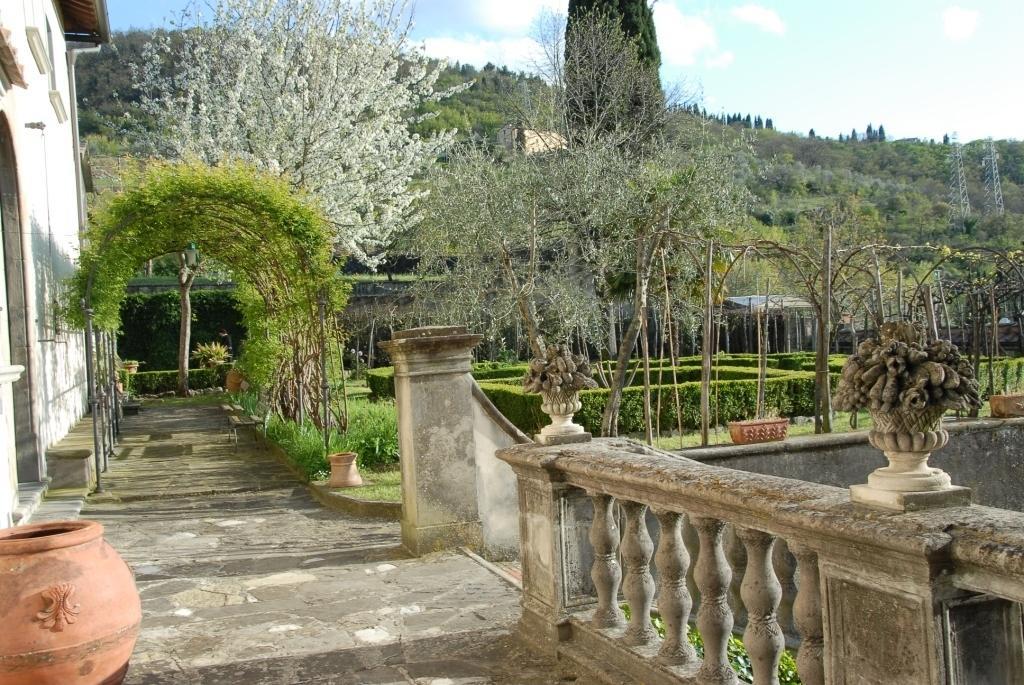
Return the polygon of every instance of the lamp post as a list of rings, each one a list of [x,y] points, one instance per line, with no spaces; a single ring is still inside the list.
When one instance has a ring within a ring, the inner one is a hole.
[[[330,386],[328,376],[326,324],[326,292],[320,291],[318,299],[320,334],[321,389],[323,410],[323,435],[325,454],[330,453]]]
[[[186,268],[193,270],[198,266],[199,260],[199,252],[195,242],[190,242],[184,250]]]

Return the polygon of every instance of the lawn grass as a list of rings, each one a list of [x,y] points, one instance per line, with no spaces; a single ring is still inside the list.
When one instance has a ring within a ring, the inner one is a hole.
[[[401,502],[401,474],[399,470],[389,470],[387,471],[373,471],[360,473],[365,484],[359,487],[339,489],[337,492],[356,499],[372,501]]]

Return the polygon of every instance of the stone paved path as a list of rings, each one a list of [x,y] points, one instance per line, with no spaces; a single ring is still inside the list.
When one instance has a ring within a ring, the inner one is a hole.
[[[91,499],[82,516],[104,523],[107,537],[135,571],[143,603],[143,625],[127,684],[251,685],[332,683],[465,685],[481,683],[538,685],[555,681],[548,666],[521,652],[508,635],[518,613],[518,592],[463,554],[442,554],[420,559],[408,559],[399,548],[397,523],[353,518],[321,508],[274,458],[251,442],[243,442],[236,453],[226,437],[224,416],[217,407],[152,407],[124,422],[120,456],[107,476],[108,494]]]

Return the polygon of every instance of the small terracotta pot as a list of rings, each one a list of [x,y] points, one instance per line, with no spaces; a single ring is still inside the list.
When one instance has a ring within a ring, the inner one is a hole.
[[[89,521],[65,521],[24,526],[0,530],[0,657],[0,685],[115,685],[123,681],[138,634],[141,617],[140,601],[131,570],[104,538],[101,524]]]
[[[139,366],[137,363],[123,363],[123,369],[129,374],[136,374],[138,370]]]
[[[240,391],[244,378],[241,372],[233,368],[226,373],[225,386],[228,393],[236,393]]]
[[[354,487],[363,485],[363,480],[358,472],[357,461],[357,454],[352,452],[342,452],[329,455],[327,456],[331,466],[331,473],[328,486],[334,488]]]
[[[787,437],[789,420],[784,418],[754,419],[727,423],[733,444],[751,444],[783,440]]]

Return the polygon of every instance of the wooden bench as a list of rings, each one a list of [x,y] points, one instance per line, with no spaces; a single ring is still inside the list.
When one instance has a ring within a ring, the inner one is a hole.
[[[232,434],[235,449],[237,452],[238,442],[238,430],[241,428],[251,428],[253,433],[253,441],[256,442],[258,438],[256,428],[256,423],[252,418],[245,416],[240,416],[232,414],[229,418],[230,427]]]

